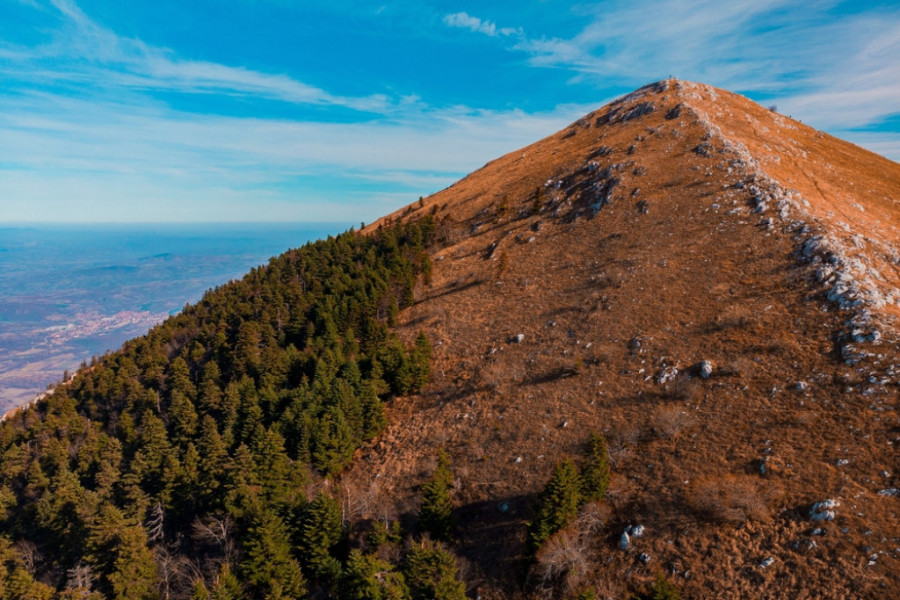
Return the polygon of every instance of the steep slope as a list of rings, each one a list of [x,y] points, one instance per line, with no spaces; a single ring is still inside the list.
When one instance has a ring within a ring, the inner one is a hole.
[[[369,227],[433,213],[445,245],[435,256],[433,282],[417,292],[418,303],[401,316],[401,334],[409,339],[424,329],[434,346],[433,381],[423,394],[388,408],[389,428],[344,479],[353,513],[374,519],[410,512],[439,447],[447,448],[456,467],[456,505],[470,583],[485,598],[595,586],[603,596],[619,597],[662,570],[690,597],[880,598],[900,594],[900,500],[897,496],[898,388],[897,316],[900,312],[900,166],[722,90],[670,79],[647,86],[581,119],[557,134],[499,159],[444,190]],[[556,459],[577,453],[591,431],[603,431],[610,444],[615,475],[605,504],[541,553],[522,588],[525,523]],[[836,499],[833,520],[812,521],[813,503]],[[626,526],[642,524],[646,533],[623,551],[618,544]]]

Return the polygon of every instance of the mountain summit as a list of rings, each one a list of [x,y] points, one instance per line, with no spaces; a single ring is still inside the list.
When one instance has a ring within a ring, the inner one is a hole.
[[[483,597],[502,597],[512,588],[533,501],[559,458],[577,455],[590,431],[603,431],[610,445],[614,476],[600,517],[580,525],[538,558],[539,582],[576,589],[593,586],[622,598],[629,579],[664,571],[691,597],[879,597],[900,591],[897,476],[900,284],[900,165],[723,90],[692,82],[668,80],[650,84],[588,115],[556,134],[496,160],[453,185],[370,226],[434,214],[444,246],[435,256],[434,279],[400,321],[406,338],[423,329],[434,344],[433,382],[421,396],[391,406],[389,429],[347,478],[366,491],[367,505],[403,513],[438,447],[447,448],[459,466],[457,493],[464,551]],[[617,544],[623,532],[639,524],[645,533],[621,550]],[[824,522],[813,508],[823,501],[839,503]]]

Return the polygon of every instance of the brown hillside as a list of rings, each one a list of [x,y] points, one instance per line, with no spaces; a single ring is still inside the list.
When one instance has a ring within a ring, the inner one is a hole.
[[[520,597],[552,589],[560,597],[577,588],[595,585],[601,597],[621,598],[663,570],[688,598],[883,598],[900,596],[900,478],[898,405],[900,370],[896,325],[900,310],[900,165],[779,115],[740,96],[698,84],[669,80],[644,87],[537,143],[494,161],[445,190],[386,219],[408,218],[431,212],[440,220],[444,244],[436,253],[433,283],[417,291],[418,303],[403,315],[402,333],[411,338],[422,329],[434,345],[433,383],[420,395],[392,405],[389,429],[345,478],[350,508],[359,515],[379,519],[410,512],[439,447],[447,447],[456,469],[456,504],[468,580],[482,598]],[[522,554],[526,521],[556,459],[577,454],[591,431],[602,431],[610,443],[614,474],[606,502],[546,548],[526,581]],[[810,519],[814,502],[838,500],[832,521]],[[624,551],[618,547],[623,530],[639,523],[647,532]],[[711,377],[701,377],[701,360],[713,367]]]

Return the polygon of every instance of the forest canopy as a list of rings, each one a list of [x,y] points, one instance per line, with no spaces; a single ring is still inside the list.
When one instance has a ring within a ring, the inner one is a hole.
[[[332,593],[340,582],[362,581],[375,591],[346,590],[347,597],[405,597],[426,585],[393,573],[385,590],[369,578],[378,560],[345,548],[338,502],[324,492],[311,499],[304,493],[312,477],[333,477],[349,464],[357,448],[385,428],[383,403],[394,396],[412,393],[428,381],[431,348],[424,334],[407,347],[390,330],[402,308],[412,303],[417,282],[430,277],[431,263],[427,253],[436,226],[430,216],[415,222],[384,227],[369,237],[351,231],[289,251],[236,280],[206,293],[202,300],[116,351],[93,361],[43,399],[0,424],[0,598],[300,598],[314,585]],[[439,544],[412,551],[407,562],[448,560]],[[453,581],[454,566],[441,571]]]

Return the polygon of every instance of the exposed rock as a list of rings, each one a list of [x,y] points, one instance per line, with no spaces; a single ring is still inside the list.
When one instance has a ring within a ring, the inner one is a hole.
[[[669,120],[675,119],[681,116],[682,111],[683,103],[679,103],[667,111],[665,118]]]
[[[661,369],[657,374],[656,378],[656,382],[661,385],[667,383],[672,380],[678,375],[679,371],[677,366],[666,366]]]
[[[701,156],[708,157],[712,155],[712,145],[708,142],[702,142],[693,149],[694,152]]]
[[[815,521],[833,521],[836,515],[835,508],[840,505],[839,501],[832,499],[827,499],[820,502],[816,502],[812,507],[810,511],[810,518]]]

